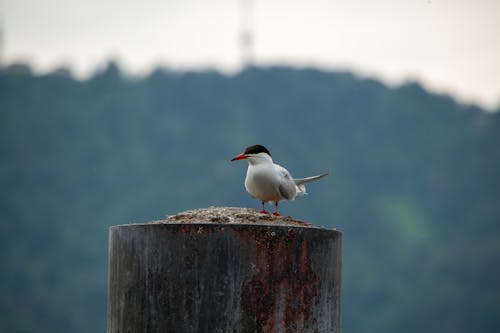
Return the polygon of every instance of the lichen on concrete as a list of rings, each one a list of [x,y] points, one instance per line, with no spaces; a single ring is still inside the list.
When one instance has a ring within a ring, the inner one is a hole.
[[[254,209],[239,207],[207,207],[209,208],[204,208],[189,210],[177,213],[177,214],[168,216],[163,220],[154,221],[149,223],[164,224],[195,223],[239,224],[257,224],[301,227],[318,228],[320,227],[308,222],[297,220],[289,216],[275,216],[271,214],[264,214]]]

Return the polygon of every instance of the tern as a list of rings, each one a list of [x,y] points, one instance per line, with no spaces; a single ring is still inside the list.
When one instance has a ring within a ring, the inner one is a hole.
[[[269,214],[265,209],[265,202],[274,202],[276,211],[272,214],[279,217],[278,204],[280,200],[293,200],[297,197],[306,194],[305,184],[319,179],[329,174],[325,173],[316,176],[294,179],[288,170],[274,162],[268,149],[261,145],[254,145],[246,148],[244,152],[234,157],[230,162],[245,159],[249,162],[245,182],[245,187],[248,193],[253,197],[260,200],[262,205],[262,213]]]

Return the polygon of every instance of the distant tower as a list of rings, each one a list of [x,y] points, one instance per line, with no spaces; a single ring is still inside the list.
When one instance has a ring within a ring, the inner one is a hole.
[[[241,59],[243,67],[246,67],[253,64],[254,60],[254,49],[253,51],[254,43],[253,28],[254,0],[239,0],[240,8],[240,30],[239,43],[241,55]]]
[[[1,69],[4,65],[4,51],[5,53],[4,44],[4,26],[3,7],[3,3],[4,2],[0,1],[0,67]]]
[[[0,68],[4,67],[3,66],[3,60],[4,44],[3,25],[3,21],[1,11],[0,14]]]

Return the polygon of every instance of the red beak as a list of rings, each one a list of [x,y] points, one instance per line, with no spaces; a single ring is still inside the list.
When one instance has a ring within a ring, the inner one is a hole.
[[[248,158],[248,156],[243,153],[241,154],[240,154],[236,156],[232,159],[231,158],[231,162],[234,161],[240,160]]]

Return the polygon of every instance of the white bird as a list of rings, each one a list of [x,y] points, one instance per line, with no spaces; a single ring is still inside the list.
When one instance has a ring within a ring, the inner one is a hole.
[[[245,187],[248,193],[253,197],[260,200],[262,204],[262,210],[260,213],[268,213],[265,209],[265,202],[274,202],[276,210],[272,215],[279,216],[278,208],[278,203],[282,200],[293,200],[298,196],[306,194],[305,188],[304,184],[321,178],[329,174],[326,173],[315,176],[298,179],[293,178],[288,170],[281,166],[273,162],[270,152],[263,145],[256,145],[245,148],[245,152],[234,157],[231,161],[247,159],[248,163],[248,167],[245,182]]]

